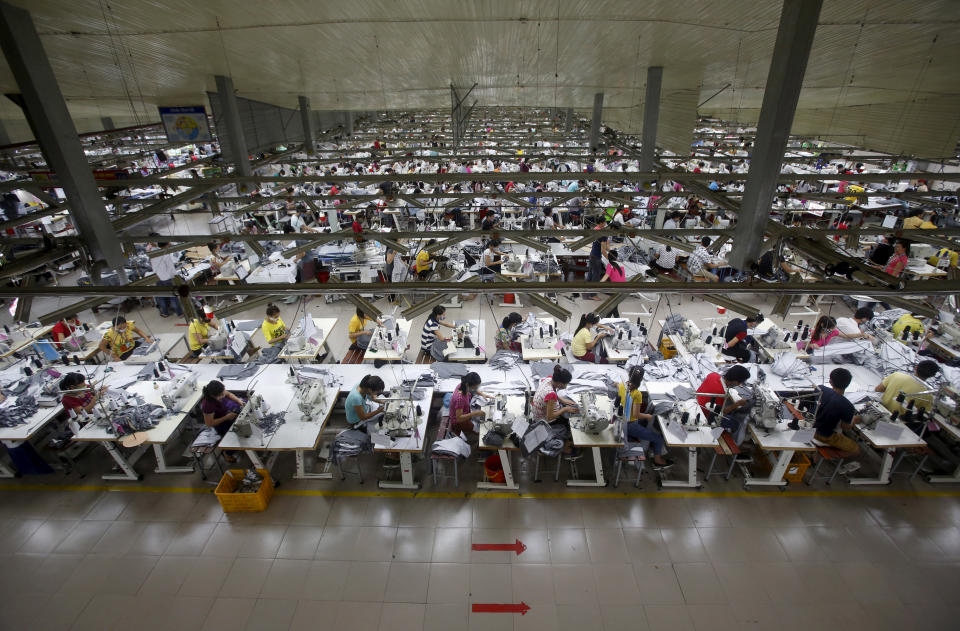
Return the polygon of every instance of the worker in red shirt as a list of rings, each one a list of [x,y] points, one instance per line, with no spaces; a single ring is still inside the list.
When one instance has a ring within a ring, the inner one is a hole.
[[[732,435],[738,444],[743,438],[746,419],[745,408],[753,402],[749,398],[731,397],[729,393],[731,389],[746,383],[750,377],[750,372],[745,366],[735,365],[729,368],[724,375],[714,372],[709,373],[697,390],[697,401],[702,411],[708,419],[716,418],[717,414],[713,408],[718,405],[722,406],[719,412],[720,418],[720,425]]]

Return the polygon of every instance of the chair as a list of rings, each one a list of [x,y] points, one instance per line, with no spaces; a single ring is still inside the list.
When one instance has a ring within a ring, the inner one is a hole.
[[[820,457],[817,462],[812,472],[806,481],[806,485],[812,485],[815,480],[819,478],[827,478],[826,484],[830,485],[842,466],[845,458],[840,451],[828,446],[822,445],[817,445],[817,451]],[[829,476],[818,476],[818,472],[821,466],[824,461],[837,462],[832,472]]]
[[[898,469],[903,460],[909,457],[914,459],[918,462],[913,470],[905,473],[909,475],[908,480],[912,480],[920,471],[933,451],[927,444],[920,447],[901,449],[892,466],[890,474],[892,476],[898,473]]]
[[[718,455],[725,455],[730,457],[730,463],[724,476],[725,480],[729,480],[737,461],[736,457],[740,454],[741,450],[729,432],[725,430],[721,435],[716,446],[714,446],[714,452],[711,458],[709,466],[704,478],[708,481],[713,472],[714,465]]]
[[[646,451],[649,447],[649,441],[641,441],[638,443],[627,442],[627,447],[634,445],[642,447],[642,451],[635,451],[636,447],[618,453],[613,486],[618,487],[623,468],[625,464],[637,467],[637,474],[634,485],[637,489],[640,483],[641,477],[645,469]]]

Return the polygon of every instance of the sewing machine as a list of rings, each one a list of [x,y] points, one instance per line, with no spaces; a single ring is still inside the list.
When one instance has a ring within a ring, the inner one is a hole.
[[[616,420],[613,411],[613,405],[608,397],[589,392],[585,392],[580,395],[580,402],[578,415],[579,419],[579,428],[586,433],[596,435],[602,432]]]
[[[416,403],[410,399],[390,398],[385,401],[383,415],[378,424],[378,428],[392,438],[408,437],[412,434],[417,425],[418,412]]]
[[[698,326],[691,320],[687,319],[684,323],[682,338],[685,346],[689,352],[694,354],[704,352],[706,346],[701,334],[702,333]]]
[[[399,324],[394,323],[392,326],[388,320],[384,320],[384,324],[376,327],[373,332],[368,346],[368,350],[379,352],[394,350],[401,352],[406,348],[406,339],[400,328]]]
[[[326,385],[322,379],[313,379],[298,386],[296,395],[299,408],[304,417],[304,421],[311,421],[321,419],[325,407],[327,395]]]
[[[509,253],[504,255],[502,264],[502,268],[504,271],[516,274],[522,270],[523,265],[523,261],[520,260],[518,256]]]
[[[262,396],[258,394],[252,394],[244,405],[234,422],[231,430],[241,438],[247,439],[252,437],[258,440],[263,445],[265,445],[265,437],[263,432],[258,423],[269,410],[269,405],[264,401]]]
[[[519,416],[513,412],[507,411],[507,396],[503,394],[498,394],[491,400],[487,400],[486,404],[480,406],[485,415],[484,421],[488,424],[490,430],[497,432],[507,437],[512,431],[513,424]]]
[[[778,395],[768,386],[755,383],[752,387],[754,402],[750,412],[751,420],[757,425],[769,430],[775,428],[780,419],[781,401]],[[739,396],[733,388],[727,394],[735,401],[739,400]]]
[[[861,408],[858,414],[861,418],[861,425],[865,428],[874,428],[879,421],[893,422],[890,411],[877,401],[869,401]]]
[[[474,348],[474,343],[472,338],[473,332],[473,326],[468,322],[460,322],[455,325],[452,336],[452,343],[458,348]]]
[[[768,348],[774,350],[785,349],[789,349],[793,348],[786,338],[790,336],[789,332],[784,333],[779,327],[771,323],[767,329],[756,338],[759,343]]]
[[[225,349],[229,341],[229,333],[225,324],[221,324],[218,329],[217,327],[208,338],[208,348],[219,351]]]
[[[531,349],[547,349],[554,348],[559,340],[553,325],[549,325],[545,326],[541,324],[534,328],[526,340],[526,345]]]
[[[628,326],[620,328],[611,341],[615,350],[619,352],[630,352],[639,349],[644,348],[647,342],[646,333],[641,327],[634,325],[628,325]]]
[[[165,383],[161,388],[161,401],[168,410],[176,411],[182,400],[197,390],[197,375],[194,373],[184,373],[172,380]]]

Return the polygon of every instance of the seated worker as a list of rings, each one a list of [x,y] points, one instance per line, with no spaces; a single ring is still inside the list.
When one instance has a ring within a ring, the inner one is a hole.
[[[919,229],[924,221],[923,216],[924,212],[923,209],[917,208],[911,210],[903,220],[903,229]]]
[[[660,244],[654,255],[654,259],[650,262],[651,268],[650,272],[657,273],[666,273],[673,272],[676,266],[676,258],[677,254],[675,250],[669,245]]]
[[[506,255],[505,253],[497,249],[501,244],[500,239],[491,239],[482,253],[482,266],[481,273],[485,275],[499,274],[502,270],[502,264]]]
[[[621,382],[618,386],[618,401],[627,419],[626,432],[629,440],[636,442],[648,441],[654,456],[654,469],[659,470],[671,466],[674,461],[664,457],[666,450],[664,438],[658,430],[654,416],[645,412],[648,400],[646,393],[640,390],[645,372],[641,366],[634,366],[630,371],[627,382]]]
[[[435,244],[435,240],[430,240],[423,249],[420,250],[416,256],[415,269],[416,274],[419,280],[425,280],[429,275],[432,269],[432,264],[429,252],[425,248]]]
[[[848,430],[861,421],[852,403],[843,395],[852,380],[852,374],[845,368],[835,368],[829,375],[830,387],[819,385],[820,397],[816,410],[814,426],[815,431],[814,440],[842,452],[844,458],[856,456],[860,451],[858,444],[844,434],[842,430]],[[851,462],[843,465],[839,473],[849,473],[860,468],[860,462]]]
[[[684,217],[684,213],[678,212],[672,212],[669,216],[665,221],[663,225],[663,229],[677,229],[681,227],[681,223]]]
[[[280,316],[280,309],[275,304],[269,303],[266,309],[266,317],[261,326],[262,332],[267,343],[271,345],[282,344],[288,339],[289,333],[283,321]]]
[[[914,334],[918,334],[922,337],[924,333],[925,329],[923,322],[916,314],[909,313],[901,316],[895,321],[891,328],[891,332],[895,339],[905,342],[904,337],[905,331],[908,338],[912,338]]]
[[[876,266],[884,266],[893,254],[894,250],[892,243],[892,239],[888,237],[880,236],[876,244],[868,254],[868,262]]]
[[[572,437],[569,427],[569,420],[563,415],[569,413],[576,413],[579,409],[576,402],[559,394],[556,390],[565,389],[573,379],[571,373],[557,364],[554,368],[552,376],[541,381],[531,401],[532,422],[543,421],[554,426],[558,434],[564,441],[563,453],[570,453],[572,446]]]
[[[219,329],[219,325],[216,319],[208,320],[205,318],[194,318],[191,322],[188,329],[188,346],[192,357],[199,357],[209,341],[209,331],[211,327],[217,330]]]
[[[719,411],[720,419],[720,425],[729,432],[737,444],[742,442],[746,425],[746,412],[752,401],[746,397],[740,397],[738,401],[729,395],[730,390],[736,387],[747,383],[750,377],[750,372],[745,366],[733,365],[721,376],[718,372],[713,372],[708,375],[697,389],[697,401],[702,411],[708,419],[716,417],[717,412],[708,407],[722,406]]]
[[[894,242],[893,253],[882,268],[884,272],[893,276],[897,277],[901,276],[907,265],[910,251],[910,245],[901,239]]]
[[[687,260],[686,264],[687,268],[691,275],[705,277],[711,282],[719,282],[719,277],[710,270],[720,266],[710,262],[711,255],[707,249],[711,243],[710,237],[705,236],[690,255]]]
[[[453,337],[444,337],[438,333],[441,326],[451,329],[455,328],[454,325],[444,321],[445,317],[446,308],[441,305],[435,305],[431,311],[423,326],[420,340],[422,356],[430,357],[432,348],[436,339],[446,342],[450,341]]]
[[[724,330],[724,344],[721,348],[721,352],[725,355],[736,358],[739,363],[752,362],[756,356],[755,351],[751,348],[756,346],[756,342],[753,337],[748,335],[748,330],[757,326],[763,319],[761,314],[747,316],[746,319],[734,318],[727,325]]]
[[[799,273],[797,269],[793,267],[784,261],[779,261],[775,248],[769,250],[762,255],[758,261],[756,268],[756,272],[762,279],[769,280],[787,280],[791,274]]]
[[[909,395],[931,389],[924,381],[936,375],[939,370],[939,366],[935,360],[922,360],[916,366],[913,375],[900,371],[895,372],[885,377],[881,383],[876,386],[875,391],[883,393],[881,404],[892,412],[904,413],[909,402],[913,401],[916,408],[932,410],[933,398],[931,394],[925,394],[914,396]],[[907,396],[902,405],[897,399],[901,392]]]
[[[344,404],[347,423],[351,428],[366,432],[367,430],[366,423],[384,412],[385,408],[384,402],[377,398],[385,390],[385,385],[382,379],[375,375],[366,375],[355,388],[353,388],[347,396]],[[377,403],[379,407],[369,410],[368,402]]]
[[[817,348],[821,348],[825,346],[839,334],[836,321],[832,316],[821,316],[817,321],[809,339],[797,341],[797,346],[798,350],[809,352]]]
[[[493,398],[493,395],[479,390],[482,380],[477,372],[469,372],[461,378],[461,383],[455,389],[451,397],[449,408],[449,429],[453,434],[458,435],[462,432],[468,435],[477,433],[473,420],[482,421],[486,414],[481,410],[472,411],[471,402],[474,396],[478,395],[488,398]]]
[[[513,330],[524,320],[518,312],[510,312],[502,321],[495,338],[495,345],[497,350],[509,350],[517,352],[521,352],[521,343],[513,338],[515,337]]]
[[[579,360],[604,364],[609,363],[605,357],[598,358],[598,354],[593,351],[594,347],[605,337],[615,333],[613,329],[605,325],[599,325],[599,315],[591,312],[582,315],[575,331],[571,345],[571,350],[574,357]],[[593,331],[594,327],[601,329],[595,336]]]
[[[867,307],[857,309],[852,318],[842,317],[836,319],[836,329],[838,333],[838,337],[845,339],[861,339],[874,340],[873,336],[862,331],[861,327],[873,319],[874,315],[873,310]]]
[[[60,380],[59,388],[62,393],[61,403],[65,411],[82,409],[88,412],[92,410],[99,399],[107,390],[106,385],[98,390],[92,389],[86,382],[85,376],[80,373],[73,372],[67,374]]]
[[[127,359],[141,342],[134,339],[134,335],[151,344],[154,340],[141,332],[132,322],[127,320],[125,316],[118,316],[113,320],[113,325],[104,335],[100,344],[99,350],[109,355],[113,361],[122,361]]]
[[[230,429],[245,404],[243,400],[227,390],[222,382],[213,379],[205,385],[202,390],[201,408],[204,424],[208,427],[212,427],[222,439]],[[224,460],[230,463],[236,462],[237,458],[232,451],[223,451]]]
[[[352,316],[348,326],[348,337],[351,343],[348,350],[366,350],[369,344],[373,331],[366,328],[367,323],[383,324],[380,319],[374,320],[368,317],[362,309],[358,307],[354,316]]]
[[[77,340],[73,338],[75,332],[82,328],[82,324],[75,313],[66,316],[55,324],[51,331],[52,340],[57,348],[63,350],[79,350],[81,346]]]

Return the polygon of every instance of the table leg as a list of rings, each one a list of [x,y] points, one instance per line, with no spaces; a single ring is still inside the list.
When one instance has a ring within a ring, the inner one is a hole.
[[[5,465],[1,460],[0,462],[0,478],[12,478],[16,477],[16,473],[11,469]]]
[[[784,486],[788,483],[782,478],[791,462],[794,450],[782,450],[772,468],[771,472],[767,478],[761,478],[749,477],[745,479],[744,486]]]
[[[665,478],[665,474],[661,474],[660,485],[663,488],[700,488],[701,486],[698,478],[697,463],[697,449],[694,447],[688,447],[688,475],[686,480],[670,480]]]
[[[302,479],[332,479],[333,475],[331,472],[323,473],[317,473],[313,472],[307,473],[305,469],[305,459],[304,450],[295,450],[296,472],[293,478]]]
[[[895,449],[884,449],[884,453],[881,462],[881,466],[879,474],[876,478],[863,478],[857,477],[849,478],[850,485],[887,485],[890,481],[890,477],[894,460],[894,455]]]
[[[586,486],[593,487],[602,487],[606,485],[602,468],[601,451],[599,447],[592,447],[592,455],[594,462],[595,476],[595,480],[567,480],[567,486],[580,487]]]
[[[136,462],[146,450],[147,445],[141,445],[132,455],[129,460],[125,459],[113,441],[104,441],[102,444],[120,468],[123,473],[113,473],[103,474],[102,478],[108,480],[130,480],[137,481],[142,480],[142,475],[137,474],[133,467]]]
[[[154,444],[153,447],[154,454],[157,461],[157,466],[155,469],[155,473],[193,473],[195,469],[191,466],[182,466],[170,467],[165,461],[163,445],[159,444]]]
[[[412,454],[409,452],[400,452],[400,465],[402,478],[402,482],[383,481],[379,481],[380,488],[385,488],[406,489],[415,490],[419,489],[419,485],[414,480],[412,464]]]
[[[253,450],[244,450],[246,454],[250,460],[254,468],[257,469],[266,468],[263,463],[260,459],[258,453]]]
[[[519,490],[519,485],[515,482],[512,471],[510,452],[503,449],[498,450],[503,470],[505,481],[504,483],[497,483],[486,481],[482,481],[477,484],[477,489],[495,490],[499,489],[510,490]]]

